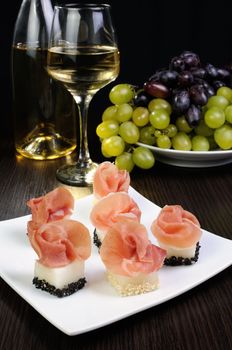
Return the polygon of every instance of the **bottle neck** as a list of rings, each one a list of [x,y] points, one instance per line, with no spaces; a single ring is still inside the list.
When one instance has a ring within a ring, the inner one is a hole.
[[[53,8],[50,0],[24,0],[21,6],[15,25],[13,40],[13,45],[16,46],[19,44],[35,48],[47,48],[51,28],[53,13]]]

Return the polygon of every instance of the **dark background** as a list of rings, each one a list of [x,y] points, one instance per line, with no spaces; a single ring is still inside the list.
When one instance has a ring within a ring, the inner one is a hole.
[[[162,1],[145,0],[139,1],[125,1],[113,0],[104,2],[111,4],[114,23],[116,28],[121,56],[121,69],[120,74],[116,81],[105,87],[97,93],[92,102],[89,114],[89,132],[96,141],[95,131],[96,125],[100,122],[102,111],[109,105],[108,94],[110,89],[115,83],[126,82],[141,86],[151,74],[157,69],[168,65],[170,59],[185,50],[191,50],[197,52],[203,62],[210,62],[216,65],[223,65],[232,61],[232,22],[230,8],[227,1],[223,0],[214,4],[208,1]],[[1,12],[0,30],[1,36],[1,63],[0,67],[1,91],[1,119],[0,137],[10,135],[12,138],[12,99],[10,63],[11,45],[14,26],[22,0],[12,0],[4,4],[6,11]],[[95,142],[91,142],[90,151],[93,146]],[[53,4],[59,2],[54,0]]]

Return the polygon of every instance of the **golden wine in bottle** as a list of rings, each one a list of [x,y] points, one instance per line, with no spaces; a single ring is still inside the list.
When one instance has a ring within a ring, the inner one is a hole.
[[[58,158],[70,154],[76,147],[75,114],[77,111],[71,95],[59,82],[55,81],[48,75],[47,68],[47,52],[48,39],[53,11],[50,0],[24,0],[16,22],[12,50],[12,80],[15,145],[17,152],[25,157],[38,160]],[[44,11],[45,5],[47,11]]]

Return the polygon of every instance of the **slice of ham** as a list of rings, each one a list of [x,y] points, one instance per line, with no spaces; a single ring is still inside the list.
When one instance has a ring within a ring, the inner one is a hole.
[[[61,220],[44,224],[38,229],[33,231],[29,236],[30,242],[39,257],[39,262],[44,265],[51,268],[65,266],[75,260],[85,260],[91,255],[91,240],[89,230],[81,222],[74,220]]]
[[[157,246],[153,245],[149,240],[145,226],[134,221],[117,222],[109,229],[102,243],[100,250],[100,256],[108,271],[115,274],[124,276],[135,277],[141,274],[146,275],[159,270],[163,265],[164,260],[166,256],[166,251]]]
[[[90,213],[90,218],[91,222],[96,229],[104,232],[115,223],[119,221],[132,220],[136,220],[134,221],[140,222],[141,216],[141,211],[138,206],[136,202],[125,192],[118,192],[109,194],[105,197],[104,197],[95,204]]]
[[[125,170],[119,170],[112,162],[105,161],[99,165],[95,173],[93,181],[93,193],[96,198],[99,199],[113,192],[128,192],[129,187],[130,183],[130,177],[129,173]]]
[[[37,229],[43,224],[50,222],[67,218],[71,215],[74,207],[74,199],[70,191],[62,187],[59,187],[41,197],[35,198],[30,199],[27,203],[28,207],[31,209],[32,215],[32,222],[29,226],[33,227],[33,229]]]
[[[202,234],[199,222],[195,215],[185,210],[179,205],[165,205],[161,210],[157,218],[153,221],[151,226],[151,230],[153,234],[157,239],[161,243],[175,247],[184,248],[190,247],[198,242]]]

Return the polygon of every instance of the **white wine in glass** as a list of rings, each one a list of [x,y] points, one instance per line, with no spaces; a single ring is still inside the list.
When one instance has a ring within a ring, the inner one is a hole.
[[[48,53],[48,72],[51,77],[63,83],[75,100],[77,104],[79,112],[80,139],[79,154],[77,163],[71,165],[67,164],[58,169],[56,175],[58,180],[65,184],[73,186],[84,187],[92,185],[93,175],[98,165],[91,160],[88,147],[87,126],[87,121],[89,104],[96,92],[100,89],[116,79],[119,73],[120,61],[119,51],[117,45],[114,28],[112,22],[110,5],[106,4],[70,4],[72,5],[58,6],[55,7],[51,34]]]

